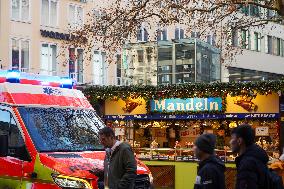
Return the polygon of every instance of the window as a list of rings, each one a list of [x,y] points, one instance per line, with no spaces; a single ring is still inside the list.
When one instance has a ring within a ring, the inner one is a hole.
[[[250,32],[247,30],[241,30],[242,45],[242,48],[245,49],[250,49],[251,48],[250,45]]]
[[[106,85],[107,83],[107,65],[105,61],[106,61],[106,53],[104,52],[98,51],[94,51],[93,62],[93,83],[96,85]],[[83,71],[79,74],[83,75]],[[117,60],[117,65],[119,64]],[[82,76],[81,78],[83,79]],[[121,68],[121,65],[120,66]]]
[[[273,41],[272,40],[272,36],[267,36],[267,52],[268,54],[272,54],[273,51],[272,50],[273,44],[272,46]]]
[[[30,0],[11,0],[12,8],[12,20],[18,21],[22,21],[25,22],[30,21]]]
[[[194,38],[200,38],[200,32],[191,32],[191,37]]]
[[[137,50],[137,54],[138,60],[139,63],[143,63],[144,59],[144,51],[142,50]]]
[[[260,8],[258,6],[254,5],[249,5],[249,15],[252,16],[259,17],[260,15]]]
[[[170,80],[171,76],[169,75],[163,75],[162,77],[162,81],[163,83],[167,83],[171,81]]]
[[[279,56],[284,56],[282,55],[283,53],[283,43],[281,39],[279,38],[274,37],[267,35],[269,36],[265,36],[265,43],[266,41],[265,48],[265,52],[269,54]]]
[[[149,41],[148,40],[148,33],[146,29],[142,27],[138,30],[137,35],[137,40],[143,42]]]
[[[83,49],[79,49],[71,48],[69,50],[69,77],[77,80],[77,82],[83,83],[83,53],[84,53]]]
[[[41,47],[41,70],[42,74],[51,75],[57,75],[57,59],[56,61],[57,55],[57,45],[55,44],[51,44],[43,43]]]
[[[207,35],[207,43],[213,46],[217,45],[216,44],[216,35],[214,34],[212,35]]]
[[[253,43],[254,43],[253,50],[258,51],[262,50],[260,49],[261,45],[261,34],[256,32],[254,32],[254,36]]]
[[[165,66],[161,66],[163,72],[164,71],[170,71],[171,70],[171,66],[167,65]]]
[[[121,54],[117,54],[116,57],[116,63],[117,67],[116,70],[117,84],[119,87],[122,83],[121,84],[122,71],[122,67],[121,63],[122,59]]]
[[[78,5],[70,4],[69,7],[69,23],[70,27],[75,28],[79,26],[82,26],[84,24],[83,15],[83,9],[82,7]]]
[[[234,29],[232,29],[232,46],[237,47],[239,46],[239,41],[238,36],[239,38],[238,34],[238,30]]]
[[[14,37],[11,41],[12,45],[11,53],[12,57],[11,61],[12,69],[15,70],[19,70],[24,72],[28,71],[29,67],[29,61],[30,57],[29,52],[29,40],[19,39],[14,39]]]
[[[158,69],[159,73],[171,73],[172,71],[172,66],[170,65],[166,65],[162,66],[159,66]]]
[[[184,37],[184,30],[180,28],[176,28],[175,31],[175,39],[179,40],[177,39],[183,39]]]
[[[282,38],[281,41],[281,56],[284,57],[284,40]]]
[[[244,15],[248,16],[252,16],[259,17],[260,15],[260,7],[259,7],[255,5],[250,4],[248,5],[241,5],[241,11]]]
[[[167,29],[161,29],[163,30],[158,30],[157,39],[157,41],[166,41],[167,39]]]
[[[41,24],[45,26],[50,26],[54,27],[58,26],[58,1],[56,0],[42,0],[41,11]]]
[[[276,55],[279,56],[281,55],[281,39],[280,38],[276,38],[276,49],[277,47],[276,51]]]
[[[249,5],[241,5],[241,12],[247,16],[249,15]]]
[[[20,158],[23,157],[23,149],[25,149],[25,146],[24,141],[21,135],[21,133],[17,125],[10,112],[5,110],[0,110],[0,135],[7,135],[8,137],[8,156],[16,157]]]
[[[267,16],[266,14],[267,18],[267,19],[271,19],[271,18],[275,17],[276,13],[274,10],[271,10],[267,9]]]

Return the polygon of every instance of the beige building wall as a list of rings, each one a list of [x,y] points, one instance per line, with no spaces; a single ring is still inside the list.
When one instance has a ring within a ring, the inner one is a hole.
[[[83,11],[83,20],[86,21],[87,17],[87,13],[93,9],[95,3],[82,0],[48,0],[51,2],[58,2],[57,13],[57,26],[46,26],[42,24],[43,15],[42,10],[42,4],[43,0],[30,0],[29,3],[30,19],[19,21],[13,20],[12,15],[12,0],[1,0],[0,3],[0,58],[1,69],[12,69],[12,39],[27,40],[29,41],[29,64],[28,68],[20,69],[21,71],[48,75],[69,76],[69,53],[68,49],[63,49],[62,46],[63,40],[60,40],[49,37],[42,36],[40,30],[45,30],[51,32],[57,32],[66,34],[68,33],[70,17],[69,16],[69,4],[75,5],[78,7],[82,7]],[[50,71],[43,69],[42,61],[42,54],[46,52],[42,52],[42,44],[56,45],[57,47],[56,70]],[[80,82],[88,83],[92,83],[93,68],[92,61],[84,59],[83,64],[83,80]]]

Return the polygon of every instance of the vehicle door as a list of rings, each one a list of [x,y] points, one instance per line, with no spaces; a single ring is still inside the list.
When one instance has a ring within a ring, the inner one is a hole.
[[[10,108],[4,106],[0,106],[0,188],[7,189],[20,189],[22,184],[23,174],[23,168],[25,161],[30,161],[30,159],[24,142],[23,137],[21,130],[14,117]]]

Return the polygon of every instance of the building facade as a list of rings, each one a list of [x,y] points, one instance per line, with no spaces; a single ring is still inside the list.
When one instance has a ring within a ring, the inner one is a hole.
[[[251,30],[239,30],[234,32],[232,38],[232,45],[238,48],[242,49],[242,52],[236,55],[234,61],[225,63],[228,67],[223,67],[222,72],[222,81],[226,82],[229,81],[243,81],[266,80],[272,80],[279,79],[284,77],[284,26],[280,24],[273,23],[269,23],[263,27],[250,29]]]
[[[237,81],[273,80],[283,78],[284,76],[284,26],[280,23],[269,22],[268,24],[260,25],[257,27],[251,27],[248,29],[231,30],[231,39],[221,42],[221,48],[219,43],[220,56],[223,60],[221,66],[221,82]],[[204,42],[206,42],[214,48],[214,47],[222,35],[221,31],[214,33],[207,31],[207,34],[200,36],[199,32],[185,32],[186,29],[178,26],[170,26],[161,30],[157,35],[158,44],[167,44],[167,47],[155,49],[157,50],[156,62],[151,66],[155,66],[161,64],[161,60],[166,61],[166,60],[175,62],[171,48],[168,41],[174,41],[182,39],[188,40],[190,38],[195,38]],[[157,69],[157,84],[175,83],[200,82],[200,81],[211,82],[210,76],[209,72],[215,72],[209,66],[205,67],[210,71],[206,74],[194,74],[200,76],[200,78],[190,79],[182,78],[179,74],[179,68],[172,70],[173,67],[169,66]],[[239,15],[244,16],[267,20],[277,14],[277,12],[249,5],[247,7],[240,9]],[[138,32],[137,37],[137,41],[142,43],[139,48],[143,48],[145,42],[147,42],[148,36],[148,32],[142,27]],[[233,47],[232,49],[235,53],[231,55],[225,55],[223,51],[228,45]],[[176,75],[176,77],[171,77],[169,75],[159,73],[159,69],[165,69],[160,72],[168,72],[173,74],[172,76]],[[184,57],[191,56],[189,50],[188,52],[184,51]],[[206,65],[206,59],[202,59],[201,64]],[[147,71],[143,74],[149,78],[149,71]],[[137,76],[135,71],[132,76],[135,80]],[[139,60],[139,50],[137,56]],[[141,76],[141,71],[139,73]]]
[[[105,53],[96,51],[88,52],[92,54],[92,60],[88,60],[83,49],[79,49],[68,47],[63,43],[67,40],[72,40],[72,36],[68,35],[70,30],[80,28],[88,18],[88,13],[94,10],[94,4],[92,1],[80,0],[0,0],[0,63],[1,69],[11,69],[25,72],[48,75],[67,76],[74,78],[79,83],[87,83],[99,85],[108,84],[106,83],[115,84],[108,78],[111,78],[110,74],[107,75],[107,67],[105,61]]]
[[[229,61],[230,57],[224,57],[225,61],[221,66],[220,70],[210,66],[213,59],[206,53],[198,53],[198,47],[193,56],[188,44],[190,39],[198,40],[203,47],[205,42],[209,44],[211,51],[215,47],[218,34],[209,33],[202,37],[196,32],[187,32],[181,26],[171,26],[161,29],[157,36],[157,42],[148,42],[148,32],[142,27],[137,33],[137,43],[130,52],[128,47],[118,55],[118,60],[116,64],[107,64],[106,59],[106,53],[94,50],[90,52],[92,59],[87,59],[85,49],[78,49],[64,46],[64,41],[70,39],[68,31],[80,27],[88,18],[87,13],[97,14],[98,2],[82,0],[0,0],[0,69],[11,69],[34,73],[49,75],[68,76],[76,79],[78,83],[85,83],[93,85],[118,85],[141,84],[172,84],[203,81],[207,82],[218,81],[239,81],[277,79],[283,77],[284,73],[284,26],[280,24],[270,23],[263,27],[258,27],[248,30],[241,29],[233,32],[231,40],[223,43],[230,43],[243,52],[234,56],[234,61]],[[267,19],[276,12],[248,8],[241,13],[251,16],[265,15]],[[202,65],[199,70],[196,63],[199,57]],[[219,54],[223,59],[222,47]],[[189,63],[192,57],[194,57],[194,63]],[[220,73],[221,77],[213,76]],[[204,70],[198,73],[200,69]]]

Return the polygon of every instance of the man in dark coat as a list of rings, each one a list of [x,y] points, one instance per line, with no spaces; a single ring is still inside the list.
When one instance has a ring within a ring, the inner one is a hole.
[[[136,176],[137,166],[136,160],[133,152],[129,144],[121,142],[116,140],[114,132],[111,128],[107,127],[101,129],[99,133],[101,143],[106,149],[106,155],[104,165],[104,188],[115,189],[133,189]]]
[[[214,149],[215,149],[216,140],[216,136],[212,134],[204,134],[197,138],[195,142],[194,150],[195,154],[196,157],[200,160],[198,168],[198,171],[195,184],[193,189],[225,189],[225,178],[224,174],[225,170],[225,166],[223,162],[218,158],[215,155]]]
[[[235,189],[267,189],[268,180],[267,173],[267,163],[269,159],[267,153],[261,148],[254,143],[255,135],[254,131],[249,125],[245,124],[234,128],[231,135],[231,139],[230,143],[232,148],[233,153],[239,154],[235,161],[236,162],[237,170],[236,186]]]

